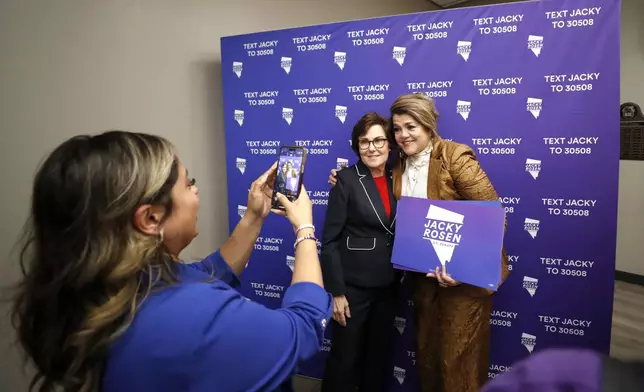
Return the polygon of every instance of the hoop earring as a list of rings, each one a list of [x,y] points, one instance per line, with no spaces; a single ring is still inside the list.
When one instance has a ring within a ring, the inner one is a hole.
[[[161,246],[163,244],[164,238],[164,229],[161,229],[159,232],[159,237],[158,242]]]

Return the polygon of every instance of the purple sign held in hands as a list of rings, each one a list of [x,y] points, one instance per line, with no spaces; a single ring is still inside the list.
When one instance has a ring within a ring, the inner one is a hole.
[[[480,287],[496,290],[501,279],[501,257],[503,242],[505,218],[505,213],[497,201],[487,202],[475,202],[430,200],[403,196],[398,205],[397,220],[392,262],[396,268],[414,271],[429,272],[444,266],[453,279]]]

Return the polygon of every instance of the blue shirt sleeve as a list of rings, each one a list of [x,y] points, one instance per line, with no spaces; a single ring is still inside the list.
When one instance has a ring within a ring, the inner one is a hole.
[[[312,283],[297,283],[288,288],[284,295],[282,308],[274,310],[247,300],[235,291],[218,282],[202,286],[203,293],[198,294],[200,309],[194,311],[204,317],[194,328],[200,339],[193,357],[195,361],[191,367],[191,391],[202,392],[217,390],[228,391],[273,391],[293,375],[299,362],[309,359],[320,351],[326,327],[332,312],[332,297],[321,287]]]
[[[200,262],[185,264],[188,266],[208,274],[213,274],[214,278],[225,283],[234,288],[239,287],[241,283],[239,278],[221,256],[219,251],[214,252]]]

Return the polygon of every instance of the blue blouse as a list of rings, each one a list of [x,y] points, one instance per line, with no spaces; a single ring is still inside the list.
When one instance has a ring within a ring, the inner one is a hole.
[[[240,281],[217,251],[199,263],[178,265],[180,283],[163,289],[151,295],[144,301],[129,328],[111,347],[107,360],[101,392],[234,392],[283,390],[296,370],[298,363],[318,353],[322,344],[325,330],[332,312],[332,297],[322,288],[312,283],[304,282],[294,284],[285,291],[282,308],[274,310],[248,300],[231,287],[239,287]],[[205,283],[214,269],[215,282]]]

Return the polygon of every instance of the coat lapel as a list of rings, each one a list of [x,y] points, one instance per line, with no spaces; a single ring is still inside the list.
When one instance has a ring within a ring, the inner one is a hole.
[[[355,167],[361,184],[370,205],[381,224],[387,232],[391,233],[390,229],[391,223],[390,219],[387,215],[377,187],[371,174],[367,167],[359,160]]]
[[[388,166],[386,175],[387,177],[387,181],[389,193],[390,206],[391,214],[390,223],[390,227],[393,227],[396,219],[397,213],[397,199],[395,195],[394,183],[393,178],[393,170]]]
[[[401,158],[397,159],[392,171],[393,192],[396,200],[400,200],[402,195],[402,175],[404,171],[404,162]]]
[[[440,191],[441,181],[440,176],[443,164],[442,159],[440,159],[443,145],[442,140],[438,137],[434,137],[434,145],[430,156],[430,160],[428,172],[427,187],[427,197],[431,200],[440,200]]]
[[[432,200],[436,200],[440,199],[440,174],[442,165],[442,161],[440,159],[436,159],[432,157],[429,164],[427,184],[427,195],[428,199]]]

